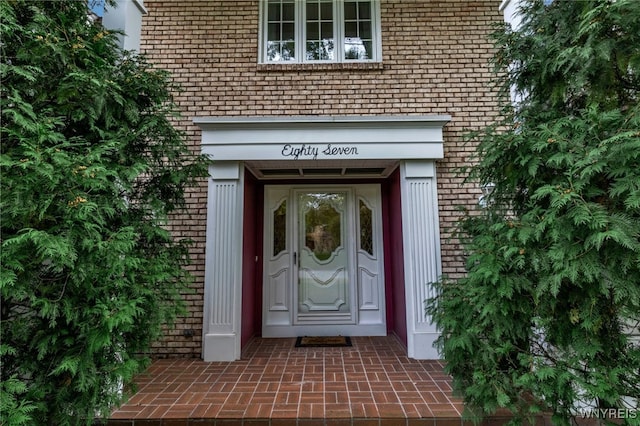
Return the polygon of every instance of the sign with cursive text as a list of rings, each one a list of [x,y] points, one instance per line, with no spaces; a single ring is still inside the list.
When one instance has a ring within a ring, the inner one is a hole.
[[[316,160],[319,156],[323,158],[332,157],[352,157],[359,156],[358,147],[354,146],[335,145],[331,144],[321,145],[299,144],[286,144],[282,146],[281,153],[282,157],[289,158],[296,160],[301,159],[311,159]]]

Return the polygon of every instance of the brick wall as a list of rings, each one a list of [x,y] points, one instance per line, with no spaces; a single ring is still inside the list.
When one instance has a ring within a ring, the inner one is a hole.
[[[445,159],[438,162],[438,185],[441,225],[443,272],[451,276],[459,276],[463,271],[458,245],[449,241],[450,231],[457,218],[456,205],[477,203],[480,192],[476,185],[463,185],[455,170],[470,161],[474,148],[462,139],[466,130],[482,127],[490,122],[497,112],[497,99],[491,89],[490,78],[491,43],[488,39],[492,24],[501,21],[497,0],[472,1],[466,0],[381,0],[382,64],[282,65],[258,65],[258,0],[144,0],[149,13],[143,20],[141,50],[154,62],[171,73],[184,90],[175,97],[182,110],[183,119],[177,124],[186,131],[194,150],[199,151],[200,131],[190,120],[196,116],[347,115],[415,115],[450,114],[453,120],[444,128]],[[191,313],[154,349],[158,355],[199,356],[201,348],[202,311],[206,206],[206,182],[187,193],[191,216],[176,218],[172,227],[177,234],[195,240],[192,269],[196,277],[193,294],[186,295]],[[194,330],[194,337],[183,337],[184,330]]]

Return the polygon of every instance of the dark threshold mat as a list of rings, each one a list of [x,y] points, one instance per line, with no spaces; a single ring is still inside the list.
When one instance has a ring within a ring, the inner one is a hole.
[[[348,347],[352,346],[350,337],[346,336],[301,336],[296,339],[295,347]]]

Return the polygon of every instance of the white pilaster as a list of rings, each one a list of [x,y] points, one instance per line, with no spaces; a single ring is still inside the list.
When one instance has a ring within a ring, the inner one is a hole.
[[[209,167],[210,178],[208,184],[207,221],[205,278],[202,358],[206,361],[231,361],[240,359],[241,341],[240,331],[241,327],[242,256],[243,214],[243,170],[241,162],[231,161],[227,162],[214,162]]]
[[[429,283],[436,281],[441,274],[441,262],[438,211],[435,169],[435,162],[426,161],[404,161],[401,166],[402,223],[403,233],[406,308],[407,322],[407,348],[409,357],[417,359],[436,359],[440,356],[432,344],[440,334],[425,313],[425,300],[434,295],[433,288]]]

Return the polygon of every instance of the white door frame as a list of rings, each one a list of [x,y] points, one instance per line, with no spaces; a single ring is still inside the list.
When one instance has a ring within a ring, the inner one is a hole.
[[[386,326],[384,274],[384,252],[382,232],[381,192],[379,184],[335,185],[265,185],[263,265],[263,337],[291,337],[309,335],[358,335],[381,336],[386,335]],[[297,265],[294,264],[293,255],[298,237],[297,230],[297,215],[296,194],[313,189],[331,191],[346,191],[350,193],[347,217],[348,227],[355,238],[346,238],[347,249],[349,253],[349,274],[352,278],[351,301],[352,320],[333,323],[326,320],[310,321],[298,321],[297,316],[298,295],[297,290]],[[373,233],[375,251],[372,255],[366,254],[370,259],[366,262],[358,262],[363,256],[359,247],[359,217],[356,213],[356,206],[361,199],[367,199],[368,206],[372,207]],[[286,247],[282,252],[273,253],[273,229],[272,212],[286,199],[291,207],[288,211]]]

